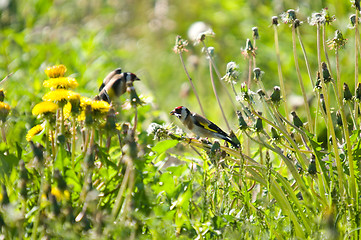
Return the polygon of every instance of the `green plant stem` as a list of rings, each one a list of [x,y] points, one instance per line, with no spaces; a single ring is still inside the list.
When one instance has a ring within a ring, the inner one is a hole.
[[[249,57],[248,66],[249,66],[248,73],[248,78],[247,85],[249,89],[250,89],[252,81],[251,82],[252,76],[252,59],[253,58]]]
[[[201,112],[204,117],[206,116],[203,109],[200,99],[193,83],[193,81],[189,74],[184,62],[182,52],[179,53],[179,54],[181,62],[186,74],[191,86],[194,93],[197,99]]]
[[[335,90],[338,103],[341,115],[343,127],[343,131],[346,143],[347,153],[348,162],[350,173],[350,178],[348,182],[352,197],[351,202],[356,210],[357,213],[359,208],[359,207],[358,203],[359,199],[358,195],[357,182],[355,175],[354,162],[353,153],[349,130],[344,107],[344,103],[341,98],[341,95],[338,95],[338,91]],[[339,69],[339,64],[340,66],[338,51],[336,51],[336,65],[337,75],[336,73],[337,78],[336,80],[338,84],[339,87],[341,80]],[[350,214],[354,216],[354,212],[352,209]],[[356,123],[354,119],[353,120],[355,125]],[[350,110],[351,112],[351,107],[349,104]],[[355,126],[357,128],[356,124]]]
[[[305,106],[305,110],[307,115],[307,119],[309,124],[309,130],[312,134],[313,132],[313,122],[310,111],[308,102],[307,95],[305,90],[304,85],[301,74],[299,66],[298,61],[296,46],[296,30],[294,25],[293,23],[292,30],[292,40],[294,60],[296,69],[296,71],[299,82],[303,97]]]
[[[213,75],[213,71],[211,61],[209,61],[210,78],[211,80],[213,91],[217,101],[222,114],[224,120],[226,124],[229,131],[231,131],[230,125],[229,124],[225,115],[219,98],[217,92],[216,87],[214,81]]]
[[[6,135],[5,128],[5,123],[3,123],[1,124],[1,128],[2,138],[3,142],[7,143]]]
[[[321,67],[321,63],[320,44],[321,46],[320,40],[321,42],[320,33],[320,24],[317,24],[317,44],[318,66],[318,71],[322,74],[320,74],[322,90],[324,97],[326,109],[328,132],[331,135],[332,139],[332,143],[335,156],[338,175],[339,189],[341,197],[342,196],[344,196],[344,178],[341,161],[339,154],[337,143],[337,140],[332,120],[330,108],[330,104],[328,94],[328,90],[327,86],[324,82],[324,80]]]
[[[358,78],[358,70],[359,66],[358,62],[359,52],[358,54],[359,42],[359,37],[358,24],[359,12],[357,9],[355,15],[356,15],[355,20],[356,20],[355,25],[355,97],[356,95],[357,89],[359,81]],[[356,121],[358,122],[358,105],[355,101],[354,108],[354,113]],[[355,127],[357,127],[356,125]]]
[[[35,216],[34,223],[32,231],[32,236],[30,237],[34,240],[38,239],[37,234],[37,233],[39,226],[41,214],[42,208],[41,210],[42,194],[43,196],[44,182],[45,176],[42,174],[44,169],[41,169],[40,179],[40,183],[39,194],[37,204],[37,212]]]
[[[222,78],[220,72],[219,72],[217,67],[215,63],[213,58],[209,52],[207,47],[204,41],[202,41],[203,46],[208,57],[213,67],[214,71],[215,71],[220,82],[228,97],[232,105],[235,112],[236,112],[237,107],[236,106],[231,95],[227,89],[224,83],[224,81],[222,81]]]
[[[76,118],[74,117],[72,117],[73,132],[72,137],[72,146],[71,161],[73,170],[75,170],[75,162],[74,164],[75,159],[76,143]]]
[[[256,55],[254,55],[252,56],[253,62],[253,68],[256,68],[257,64],[256,66]],[[256,38],[254,38],[253,41],[253,46],[255,50],[256,48]]]
[[[311,72],[308,59],[306,52],[301,36],[299,28],[297,28],[296,31],[299,42],[304,56],[306,66],[308,75],[309,75],[310,81],[312,85],[313,90],[315,86],[315,85]]]
[[[114,206],[112,210],[112,217],[114,221],[116,220],[120,211],[120,208],[122,203],[124,192],[125,194],[126,187],[130,178],[130,174],[131,170],[129,165],[128,164],[124,175],[123,180],[117,195]]]
[[[135,175],[134,166],[132,160],[129,158],[130,159],[126,160],[127,164],[127,168],[131,169],[130,170],[128,184],[128,194],[126,194],[126,196],[124,200],[123,207],[120,213],[122,217],[120,221],[124,221],[128,214],[127,214],[131,208],[131,201],[132,193],[134,189],[135,183]]]
[[[280,56],[279,44],[278,35],[278,30],[276,25],[273,25],[274,31],[274,38],[276,54],[277,64],[278,74],[281,91],[281,93],[283,97],[283,102],[285,113],[286,118],[289,119],[289,112],[287,102],[287,93],[286,93],[284,81],[282,71]]]

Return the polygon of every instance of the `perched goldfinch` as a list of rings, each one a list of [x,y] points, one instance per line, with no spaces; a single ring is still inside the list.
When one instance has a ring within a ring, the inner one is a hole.
[[[114,97],[118,97],[125,93],[128,85],[134,83],[132,82],[140,80],[134,73],[126,72],[122,73],[121,68],[118,68],[108,74],[104,79],[102,84],[99,89],[99,98],[110,103],[111,101]]]
[[[174,115],[179,118],[184,125],[191,131],[197,135],[199,137],[203,137],[223,139],[231,144],[235,147],[239,147],[230,137],[229,135],[225,133],[225,132],[212,122],[198,114],[190,112],[190,110],[183,106],[179,106],[174,109],[174,110],[169,113],[172,115]]]

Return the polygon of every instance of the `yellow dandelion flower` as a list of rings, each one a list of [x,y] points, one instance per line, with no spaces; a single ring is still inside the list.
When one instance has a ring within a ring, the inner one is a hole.
[[[84,121],[85,119],[85,110],[87,106],[91,106],[93,101],[91,98],[86,97],[82,96],[80,99],[80,106],[82,110],[79,116],[78,117],[78,121]]]
[[[80,115],[78,117],[78,121],[84,121],[85,119],[85,111],[81,111]]]
[[[98,100],[94,100],[93,102],[92,100],[91,106],[93,111],[96,112],[103,113],[107,113],[109,111],[110,107],[109,103],[108,103],[104,101]]]
[[[63,77],[65,72],[67,71],[66,66],[64,65],[54,65],[56,66],[49,67],[46,69],[45,70],[46,75],[50,78],[54,78]]]
[[[85,109],[87,105],[91,105],[93,100],[90,98],[82,96],[80,99],[80,104],[81,108]]]
[[[35,126],[29,130],[26,136],[26,140],[29,141],[31,141],[34,136],[38,134],[44,129],[42,125],[37,125]]]
[[[52,194],[56,197],[57,201],[60,201],[62,198],[62,192],[57,187],[53,187],[51,190],[51,194]]]
[[[74,100],[80,98],[80,95],[74,91],[62,89],[56,89],[58,90],[51,91],[45,94],[42,99],[44,100],[42,101],[52,101],[56,102]]]
[[[4,122],[6,121],[6,117],[7,117],[9,113],[11,108],[10,109],[10,105],[4,102],[0,102],[0,120]]]
[[[63,192],[57,187],[52,187],[51,192],[51,194],[55,196],[58,202],[59,201],[60,201],[64,199],[65,200],[69,200],[70,196],[70,194],[68,190],[66,190]]]
[[[63,108],[64,119],[68,119],[70,117],[72,106],[70,102],[68,102]]]
[[[69,77],[60,77],[58,78],[52,78],[43,82],[43,86],[46,87],[54,89],[62,89],[75,88],[79,85],[75,78]]]
[[[42,114],[55,113],[58,108],[58,105],[52,102],[48,101],[44,101],[37,104],[33,107],[32,112],[33,115],[38,115]]]

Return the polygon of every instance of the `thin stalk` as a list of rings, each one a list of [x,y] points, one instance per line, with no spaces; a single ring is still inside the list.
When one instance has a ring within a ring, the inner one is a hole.
[[[128,182],[128,194],[126,194],[126,196],[124,200],[123,207],[120,213],[122,217],[121,220],[121,221],[125,221],[125,219],[129,210],[131,209],[131,199],[132,195],[131,193],[133,192],[135,183],[135,176],[134,167],[131,159],[129,158],[130,159],[126,160],[127,164],[127,169],[129,168],[130,170]]]
[[[138,113],[137,108],[138,107],[134,106],[134,112],[135,110],[134,115],[134,119],[133,132],[137,132],[136,131],[138,120]]]
[[[130,174],[131,170],[129,165],[128,165],[125,172],[122,183],[118,192],[113,209],[112,210],[112,216],[113,220],[116,220],[120,211],[121,204],[123,199],[123,195],[126,189],[130,176]]]
[[[229,131],[231,131],[230,125],[229,124],[225,115],[219,98],[217,92],[216,87],[214,81],[213,75],[213,71],[211,61],[209,61],[210,73],[210,75],[213,91],[217,101],[222,114],[224,120],[226,124]]]
[[[250,90],[252,75],[252,59],[253,58],[249,57],[249,61],[248,66],[249,66],[248,73],[248,78],[247,85]]]
[[[32,231],[32,236],[30,237],[34,240],[38,239],[37,237],[37,233],[39,226],[41,214],[42,208],[41,210],[42,194],[43,196],[44,182],[45,176],[42,174],[40,174],[41,178],[40,180],[39,197],[38,195],[37,209],[38,209],[36,214],[35,216],[34,223]],[[41,172],[43,172],[43,169],[41,169]]]
[[[360,11],[356,10],[356,15],[355,20],[356,18],[355,27],[355,95],[356,97],[356,93],[359,80],[358,79],[358,70],[359,66],[358,61],[358,49],[359,45],[358,38],[359,34],[358,27],[358,21],[359,15],[358,17],[358,12]],[[357,107],[358,105],[355,101],[354,108],[354,112],[356,121],[358,121],[358,109]]]
[[[236,112],[237,107],[236,106],[231,95],[226,87],[224,83],[224,81],[222,81],[222,76],[221,76],[215,63],[213,58],[209,52],[207,47],[204,41],[202,41],[203,46],[208,57],[216,73],[219,80],[227,95],[230,101],[231,102],[235,112]]]
[[[194,93],[197,99],[201,112],[204,117],[206,116],[203,109],[200,99],[193,83],[193,81],[189,74],[184,62],[182,52],[179,53],[179,54],[181,62],[186,74],[191,86]]]
[[[313,80],[309,64],[308,58],[306,52],[301,36],[299,29],[298,27],[296,30],[299,42],[304,56],[306,66],[307,70],[310,80],[310,81],[312,85],[313,90],[315,86],[314,80]]]
[[[281,94],[282,92],[284,106],[285,114],[286,118],[289,119],[289,112],[287,102],[287,97],[283,77],[281,65],[280,54],[279,46],[278,33],[277,26],[275,25],[273,25],[274,29],[274,36],[276,55],[277,63],[279,82],[280,82]]]
[[[3,142],[7,143],[6,134],[5,129],[5,125],[4,127],[5,123],[2,123],[1,128],[2,138]]]
[[[350,173],[350,178],[348,182],[352,197],[351,202],[355,208],[357,213],[359,208],[358,201],[358,191],[356,181],[354,165],[354,160],[352,152],[352,146],[350,138],[350,134],[348,129],[348,125],[347,121],[343,102],[340,95],[337,94],[338,92],[334,91],[336,92],[338,102],[342,119],[344,136],[346,141],[347,154]],[[338,51],[336,51],[336,59],[337,81],[339,87],[341,81],[339,69],[339,58]],[[355,125],[356,123],[352,116],[352,118]],[[350,110],[351,112],[351,107],[349,104]],[[353,214],[354,210],[350,212]],[[357,105],[356,103],[356,107],[357,109]]]
[[[72,120],[73,127],[72,144],[71,156],[71,160],[73,171],[74,169],[75,154],[76,146],[76,120],[74,116]]]
[[[308,101],[301,74],[299,66],[298,61],[296,46],[296,33],[295,24],[293,24],[292,29],[292,33],[293,51],[294,59],[296,70],[297,75],[301,89],[304,101],[306,114],[307,114],[307,118],[309,125],[309,129],[312,134],[313,130],[313,122],[310,111]]]
[[[256,68],[256,57],[254,54],[252,58],[253,60],[253,68]],[[256,38],[254,38],[253,41],[253,46],[255,50],[256,48]]]
[[[325,56],[328,66],[328,67],[330,74],[331,78],[333,78],[331,69],[332,69],[330,61],[328,55],[326,40],[326,32],[325,30],[326,28],[323,24],[322,27],[323,25],[322,30],[322,34],[323,48]]]
[[[327,129],[329,134],[327,134],[332,136],[332,143],[335,155],[336,161],[337,170],[339,179],[339,187],[340,195],[343,196],[344,194],[344,178],[342,166],[340,157],[337,144],[337,140],[332,120],[330,108],[330,103],[328,95],[328,90],[327,86],[324,82],[324,80],[321,67],[321,54],[320,49],[321,51],[320,44],[321,46],[320,29],[320,24],[317,24],[317,44],[318,66],[318,70],[320,73],[321,82],[322,90],[324,97],[326,107],[327,123],[328,127]]]

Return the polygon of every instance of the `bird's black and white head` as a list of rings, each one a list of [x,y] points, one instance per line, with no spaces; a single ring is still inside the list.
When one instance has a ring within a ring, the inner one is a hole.
[[[179,118],[182,121],[184,121],[190,113],[190,112],[187,108],[183,106],[178,106],[180,107],[176,107],[172,112],[171,110],[170,114],[175,116]]]
[[[125,72],[124,71],[123,76],[126,81],[126,83],[131,82],[137,81],[141,80],[133,73],[129,72]]]

